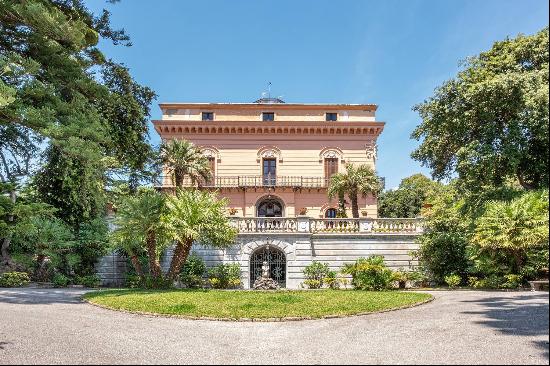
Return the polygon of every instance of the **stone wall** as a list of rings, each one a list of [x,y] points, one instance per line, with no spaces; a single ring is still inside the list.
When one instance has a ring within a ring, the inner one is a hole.
[[[268,244],[279,249],[285,253],[287,264],[287,276],[286,280],[287,288],[299,288],[304,279],[302,269],[313,261],[327,263],[332,270],[338,270],[346,263],[351,263],[360,257],[367,257],[371,255],[383,255],[388,266],[393,269],[403,268],[407,269],[418,264],[410,255],[411,251],[418,249],[415,239],[418,235],[412,234],[365,234],[361,233],[351,234],[271,233],[252,233],[246,234],[240,233],[235,245],[225,250],[220,250],[203,247],[197,243],[194,247],[193,252],[202,257],[209,268],[222,263],[239,263],[241,267],[242,281],[245,288],[249,288],[250,279],[249,274],[250,263],[249,258],[254,251]],[[103,258],[98,265],[98,273],[105,285],[123,285],[124,275],[121,271],[126,270],[126,260],[112,254]],[[169,248],[165,253],[161,261],[163,272],[168,270],[173,250]]]

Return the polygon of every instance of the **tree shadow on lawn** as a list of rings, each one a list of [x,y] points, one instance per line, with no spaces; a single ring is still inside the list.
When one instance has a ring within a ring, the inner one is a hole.
[[[4,303],[13,304],[31,305],[44,304],[77,304],[82,302],[81,296],[88,291],[79,289],[59,289],[17,288],[0,288],[0,304]]]
[[[538,336],[542,335],[548,337],[549,325],[549,314],[548,293],[543,293],[509,297],[504,297],[498,296],[472,300],[465,300],[461,302],[482,304],[483,309],[479,311],[466,311],[465,314],[482,315],[485,319],[476,323],[493,328],[506,335],[525,336]],[[544,341],[533,341],[533,344],[544,353],[545,358],[549,359],[549,346],[548,339]]]

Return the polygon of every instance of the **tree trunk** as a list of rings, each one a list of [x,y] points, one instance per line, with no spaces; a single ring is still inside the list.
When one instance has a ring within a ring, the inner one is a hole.
[[[182,188],[183,186],[184,176],[185,175],[180,172],[176,171],[174,173],[175,182],[175,186],[178,188]]]
[[[130,253],[130,259],[133,266],[135,270],[137,275],[143,280],[144,276],[143,270],[140,262],[138,257],[134,254]]]
[[[168,280],[174,281],[178,275],[190,252],[192,245],[192,241],[193,240],[189,239],[184,242],[178,242],[174,251],[169,271],[167,277]]]
[[[156,247],[156,237],[154,231],[149,231],[146,238],[147,250],[148,259],[149,265],[149,269],[150,275],[154,278],[160,278],[161,274],[160,264],[157,258]]]
[[[342,191],[338,193],[338,217],[347,217],[345,203],[345,193],[346,192]]]
[[[359,218],[358,196],[357,192],[350,192],[350,197],[352,208],[352,214],[354,218]]]
[[[12,234],[9,230],[2,242],[0,251],[1,259],[1,264],[9,268],[14,266],[14,264],[9,253],[9,248],[12,238]],[[16,192],[13,188],[10,192],[10,200],[14,206],[16,202]],[[7,217],[7,221],[11,224],[14,220],[14,216],[15,215],[11,214]]]

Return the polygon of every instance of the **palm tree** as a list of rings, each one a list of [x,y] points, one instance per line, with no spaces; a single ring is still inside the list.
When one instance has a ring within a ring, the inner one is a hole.
[[[332,176],[329,184],[328,193],[329,199],[338,196],[340,202],[346,193],[350,199],[352,207],[352,214],[354,218],[359,218],[358,195],[366,196],[369,194],[377,195],[381,188],[380,180],[370,166],[366,165],[361,165],[355,166],[351,164],[346,164],[346,173],[338,173]],[[342,205],[341,201],[340,206]]]
[[[197,190],[178,190],[175,195],[168,197],[166,203],[167,210],[163,218],[167,233],[176,244],[167,279],[173,281],[179,273],[189,254],[194,242],[199,242],[204,245],[220,248],[224,248],[233,244],[237,232],[230,224],[225,214],[227,199],[219,199],[216,194]]]
[[[166,246],[166,242],[161,218],[165,208],[165,196],[151,189],[142,191],[136,195],[125,198],[118,209],[115,221],[116,230],[113,234],[119,243],[123,240],[127,243],[122,248],[126,250],[130,257],[138,275],[141,270],[136,255],[136,246],[145,244],[145,248],[148,258],[150,276],[158,280],[162,276],[159,259],[160,254]]]
[[[174,181],[177,188],[183,187],[184,178],[188,176],[194,186],[198,182],[205,181],[211,179],[211,172],[208,160],[195,146],[194,144],[186,140],[172,140],[161,144],[160,150],[160,157],[162,162]]]

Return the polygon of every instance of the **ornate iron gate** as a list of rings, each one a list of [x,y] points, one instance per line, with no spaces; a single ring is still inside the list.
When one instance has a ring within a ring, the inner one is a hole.
[[[278,282],[279,286],[282,288],[286,287],[286,256],[282,251],[274,247],[267,245],[256,250],[250,257],[250,288],[252,288],[256,279],[262,276],[262,266],[264,261],[267,261],[270,269],[270,274],[271,278]]]

